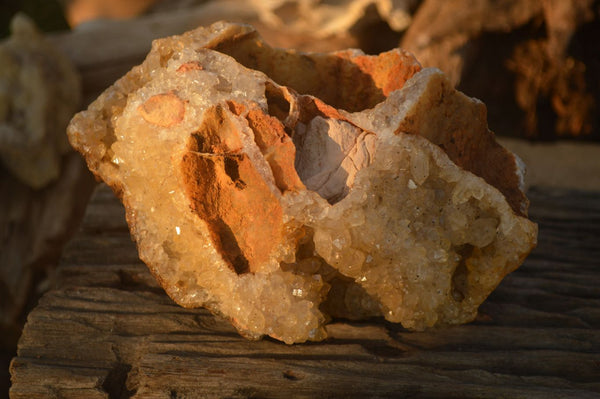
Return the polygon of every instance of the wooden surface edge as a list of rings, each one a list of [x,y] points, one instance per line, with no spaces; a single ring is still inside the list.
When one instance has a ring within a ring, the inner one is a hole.
[[[202,397],[214,398],[347,397],[476,398],[514,397],[539,398],[599,398],[600,392],[600,286],[597,237],[600,232],[600,192],[582,192],[533,188],[529,194],[532,201],[531,217],[540,223],[540,244],[521,268],[506,278],[480,309],[480,316],[474,323],[420,333],[409,332],[398,326],[377,320],[358,323],[337,322],[327,327],[332,338],[324,342],[290,346],[268,339],[252,342],[240,337],[228,323],[202,309],[183,309],[169,300],[140,261],[123,219],[123,209],[106,186],[99,187],[90,203],[81,231],[68,246],[56,276],[56,288],[48,292],[30,314],[19,344],[17,357],[11,362],[12,398],[54,398],[73,397],[108,398],[167,398]]]

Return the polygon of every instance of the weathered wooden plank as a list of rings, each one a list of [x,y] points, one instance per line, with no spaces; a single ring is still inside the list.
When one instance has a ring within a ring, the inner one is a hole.
[[[600,232],[600,193],[533,189],[531,217],[540,223],[540,245],[522,267],[503,281],[482,307],[478,319],[472,324],[414,333],[380,320],[359,323],[337,322],[327,327],[332,338],[324,342],[290,346],[268,339],[252,342],[240,337],[228,323],[202,309],[183,309],[169,299],[137,258],[135,247],[128,236],[122,208],[107,188],[101,185],[90,204],[80,232],[67,248],[55,280],[56,288],[47,293],[29,316],[12,366],[12,398],[57,398],[61,397],[138,398],[273,398],[288,397],[311,398],[344,397],[479,398],[515,397],[530,398],[600,398],[600,249],[589,236]]]
[[[335,361],[330,359],[261,359],[209,357],[189,358],[167,353],[146,356],[140,359],[140,368],[137,375],[141,383],[137,392],[144,397],[154,398],[189,397],[217,398],[280,397],[310,398],[319,397],[363,398],[368,397],[454,398],[475,397],[479,398],[520,397],[535,398],[594,397],[592,393],[578,389],[567,388],[557,380],[553,386],[536,386],[535,379],[508,376],[482,371],[472,368],[461,371],[410,365],[395,365],[383,362],[367,364],[350,360]],[[167,384],[160,382],[161,377],[172,382]]]
[[[101,398],[106,398],[106,391],[102,389],[104,380],[104,376],[108,374],[109,370],[83,366],[77,367],[73,367],[68,365],[37,362],[31,362],[26,360],[16,359],[11,363],[11,368],[25,380],[36,381],[36,384],[27,384],[13,385],[11,392],[11,397],[34,398],[54,397],[69,398],[88,398],[92,399]]]

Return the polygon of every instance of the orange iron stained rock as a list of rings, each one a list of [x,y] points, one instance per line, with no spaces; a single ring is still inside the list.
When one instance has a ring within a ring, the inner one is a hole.
[[[91,170],[120,194],[140,256],[171,298],[183,307],[205,307],[231,321],[243,336],[254,339],[267,335],[288,343],[326,339],[325,323],[336,317],[359,319],[379,316],[413,330],[469,322],[476,317],[478,307],[506,275],[518,267],[537,242],[537,226],[526,218],[528,202],[522,191],[522,167],[517,157],[498,145],[487,125],[484,104],[455,90],[439,70],[422,68],[408,52],[398,49],[372,57],[355,50],[320,54],[270,48],[250,26],[220,22],[185,34],[155,41],[148,58],[109,88],[86,110],[73,117],[68,132],[71,144],[85,156]]]

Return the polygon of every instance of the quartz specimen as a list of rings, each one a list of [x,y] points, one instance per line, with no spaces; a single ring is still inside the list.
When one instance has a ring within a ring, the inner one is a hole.
[[[127,210],[127,219],[141,257],[170,296],[183,307],[203,306],[230,319],[243,335],[252,339],[267,335],[289,343],[326,338],[325,323],[332,317],[361,318],[380,316],[417,331],[431,326],[469,322],[476,316],[477,308],[507,273],[518,267],[536,242],[537,226],[526,218],[527,200],[520,189],[522,176],[517,158],[496,143],[487,127],[484,104],[454,90],[444,75],[436,69],[423,69],[411,55],[399,49],[371,57],[353,49],[321,55],[270,48],[250,26],[219,22],[184,34],[155,41],[145,61],[111,86],[87,110],[75,115],[67,131],[71,144],[86,157],[89,168],[119,194]]]
[[[30,19],[22,14],[17,14],[11,22],[12,36],[0,44],[0,158],[9,170],[23,182],[36,189],[43,187],[60,176],[61,156],[70,150],[65,133],[66,127],[70,119],[79,107],[81,94],[79,76],[67,58],[46,41]]]

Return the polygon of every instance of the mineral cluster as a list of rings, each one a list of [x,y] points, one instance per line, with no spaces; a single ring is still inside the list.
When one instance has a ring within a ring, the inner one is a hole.
[[[67,57],[51,46],[28,17],[23,14],[17,14],[11,22],[11,37],[0,43],[0,158],[8,169],[23,182],[35,189],[41,188],[59,177],[62,156],[70,150],[65,134],[65,129],[72,115],[79,109],[81,93],[79,76]]]
[[[528,203],[522,191],[522,171],[518,159],[498,144],[487,126],[485,105],[455,90],[439,69],[423,69],[411,55],[400,49],[370,57],[355,49],[327,54],[310,54],[270,48],[250,26],[222,22],[154,42],[147,59],[106,90],[87,110],[75,115],[67,131],[71,144],[86,157],[88,166],[123,199],[131,232],[142,258],[167,292],[180,306],[204,307],[229,319],[246,338],[269,336],[290,343],[325,339],[325,324],[333,317],[356,319],[380,316],[414,330],[471,321],[476,315],[478,307],[506,275],[518,267],[536,243],[537,226],[526,218]]]

